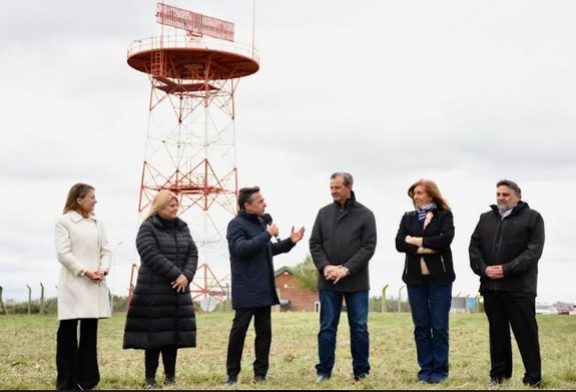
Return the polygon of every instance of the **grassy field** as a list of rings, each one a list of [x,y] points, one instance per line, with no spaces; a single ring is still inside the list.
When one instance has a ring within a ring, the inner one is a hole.
[[[451,316],[451,367],[449,380],[439,386],[421,385],[415,382],[417,367],[410,314],[371,313],[369,321],[372,371],[369,378],[355,383],[352,376],[348,328],[345,314],[341,320],[337,350],[336,366],[331,380],[320,385],[315,385],[316,341],[318,315],[314,313],[273,313],[273,339],[270,362],[269,381],[264,385],[252,385],[253,333],[251,328],[246,342],[240,384],[233,388],[224,387],[226,340],[234,313],[197,314],[198,348],[179,350],[177,370],[178,385],[167,389],[436,389],[486,389],[489,369],[487,322],[483,314],[456,314]],[[55,377],[55,341],[57,322],[55,316],[0,316],[0,389],[53,389]],[[576,317],[570,316],[550,315],[538,317],[543,359],[543,387],[554,389],[576,389]],[[122,350],[124,315],[119,313],[109,320],[101,320],[99,332],[99,358],[101,377],[100,389],[139,389],[143,380],[143,351]],[[515,347],[514,358],[514,374],[511,381],[498,389],[525,389],[521,382],[523,369],[519,354]],[[161,388],[163,376],[160,367],[158,381]]]

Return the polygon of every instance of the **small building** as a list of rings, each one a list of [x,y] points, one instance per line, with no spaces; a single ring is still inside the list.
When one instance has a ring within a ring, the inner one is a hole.
[[[280,311],[316,311],[318,306],[318,290],[303,290],[298,287],[293,270],[289,267],[286,266],[279,269],[275,272],[275,279],[278,296],[280,300]]]

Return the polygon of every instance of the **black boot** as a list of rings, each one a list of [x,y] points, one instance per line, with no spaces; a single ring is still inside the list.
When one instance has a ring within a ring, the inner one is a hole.
[[[144,388],[147,389],[156,389],[157,387],[157,385],[154,377],[146,377],[145,382]]]
[[[174,385],[176,384],[176,380],[174,375],[170,375],[166,374],[165,376],[164,385]]]

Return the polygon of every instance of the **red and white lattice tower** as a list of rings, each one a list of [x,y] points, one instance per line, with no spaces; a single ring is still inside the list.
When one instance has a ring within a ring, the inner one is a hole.
[[[227,223],[237,212],[237,196],[238,190],[235,143],[235,111],[234,98],[239,79],[257,72],[259,65],[253,46],[242,46],[234,42],[234,24],[158,2],[156,18],[163,28],[160,36],[134,41],[128,49],[128,63],[132,68],[148,74],[151,84],[148,127],[138,209],[140,213],[144,213],[159,190],[168,189],[180,196],[180,217],[188,223],[200,253],[200,263],[193,286],[193,294],[196,299],[216,297],[220,299],[227,294],[226,286],[218,280],[209,264],[229,265],[225,259],[225,231]]]

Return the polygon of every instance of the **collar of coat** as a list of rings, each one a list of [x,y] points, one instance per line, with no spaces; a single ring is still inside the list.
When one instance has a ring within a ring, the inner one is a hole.
[[[153,215],[146,220],[148,220],[155,226],[161,229],[164,229],[164,226],[160,220],[157,216],[158,215]],[[177,229],[180,230],[188,225],[188,224],[181,219],[177,217],[176,219],[177,225]]]
[[[338,206],[338,208],[348,209],[353,206],[356,201],[356,199],[354,191],[351,191],[351,195],[349,199],[347,199],[343,207],[339,202],[336,201],[332,202]]]
[[[263,224],[262,223],[259,217],[255,214],[248,213],[247,211],[243,210],[242,209],[239,213],[239,216],[259,224]]]
[[[528,204],[522,201],[519,201],[517,205],[513,208],[510,214],[507,218],[509,218],[520,213],[522,210],[530,208]],[[500,214],[497,205],[494,204],[490,206],[493,212],[496,214],[500,217]]]
[[[84,219],[92,219],[95,221],[99,220],[93,214],[88,218],[84,218],[81,214],[74,210],[71,210],[66,213],[74,223],[77,223]]]

